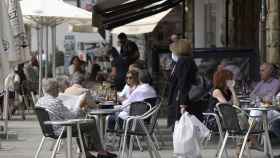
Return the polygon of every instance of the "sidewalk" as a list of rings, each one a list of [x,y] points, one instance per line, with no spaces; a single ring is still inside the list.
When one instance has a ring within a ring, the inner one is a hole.
[[[11,131],[15,131],[18,135],[18,140],[2,140],[2,147],[4,148],[8,147],[8,148],[12,147],[12,149],[5,151],[0,150],[0,158],[30,158],[34,157],[36,149],[39,144],[41,140],[41,131],[37,122],[34,115],[30,116],[30,114],[25,121],[17,120],[13,120],[9,122],[9,126]],[[45,145],[44,145],[40,154],[40,158],[46,158],[50,157],[51,152],[49,151],[52,141],[47,140]],[[216,147],[212,145],[206,149],[202,149],[203,157],[207,158],[211,158],[215,157]],[[136,151],[132,153],[134,158],[140,158],[149,157],[148,152],[144,151],[145,152]],[[161,157],[164,158],[172,158],[172,149],[167,150],[165,149],[160,151]],[[262,152],[252,151],[252,158],[262,158],[266,157]],[[61,158],[65,157],[65,150],[61,150],[57,157],[57,158]],[[275,149],[274,147],[274,154],[279,154],[280,152],[279,148]],[[233,157],[234,150],[229,150],[230,155],[232,155],[228,157]]]

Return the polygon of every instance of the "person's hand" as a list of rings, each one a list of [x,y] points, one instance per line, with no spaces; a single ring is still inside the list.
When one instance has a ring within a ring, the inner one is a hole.
[[[232,91],[234,90],[235,82],[234,80],[227,80],[226,83],[227,87]]]
[[[186,111],[187,105],[180,105],[180,110],[181,114],[184,114]]]
[[[88,106],[87,102],[85,101],[87,100],[82,100],[80,104],[80,108],[82,109],[86,109]]]

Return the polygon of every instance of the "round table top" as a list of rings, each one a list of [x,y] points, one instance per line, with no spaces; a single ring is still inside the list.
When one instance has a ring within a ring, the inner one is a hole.
[[[251,110],[266,111],[275,110],[279,110],[280,108],[279,106],[269,106],[267,107],[253,107],[241,108],[244,110],[250,111]]]
[[[77,124],[84,124],[93,122],[93,120],[91,119],[69,119],[69,120],[53,121],[45,121],[44,124],[51,125],[58,125],[69,126]]]
[[[115,113],[121,111],[121,109],[119,108],[115,108],[113,109],[93,109],[89,110],[88,114],[89,113],[91,115],[106,115]]]

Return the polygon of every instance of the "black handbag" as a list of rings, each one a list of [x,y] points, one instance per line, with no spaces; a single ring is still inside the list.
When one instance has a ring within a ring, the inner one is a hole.
[[[195,84],[192,84],[188,95],[189,96],[189,100],[193,102],[195,102],[202,99],[207,96],[209,95],[206,81],[203,76],[199,75],[197,75],[196,78],[196,80]]]

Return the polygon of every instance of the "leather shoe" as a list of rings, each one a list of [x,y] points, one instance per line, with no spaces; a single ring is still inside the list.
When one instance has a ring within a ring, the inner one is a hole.
[[[89,153],[86,153],[86,158],[97,158],[95,156]]]
[[[105,153],[107,154],[99,154],[98,152],[97,158],[117,158],[117,155],[109,152]]]

